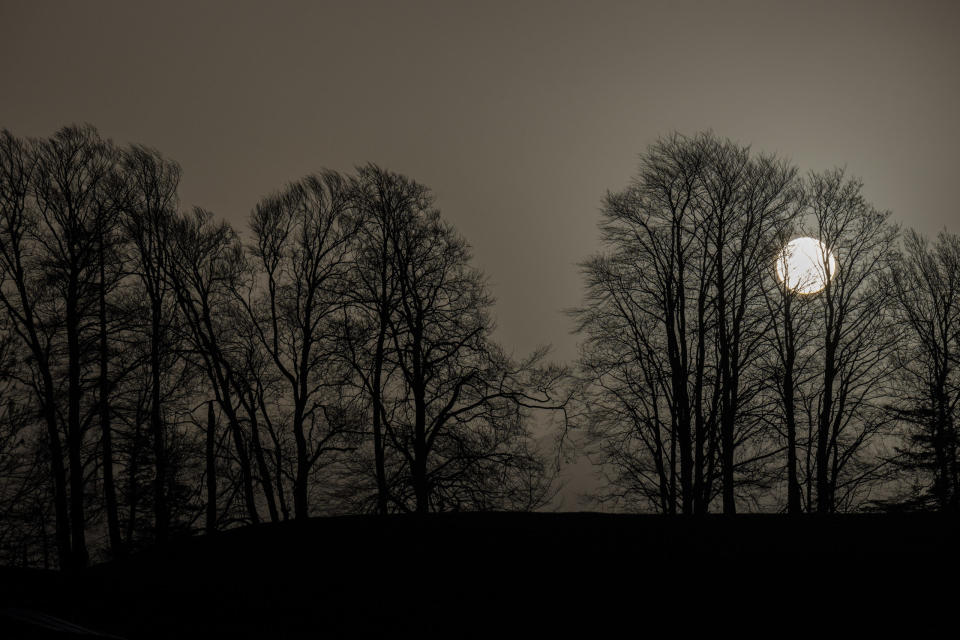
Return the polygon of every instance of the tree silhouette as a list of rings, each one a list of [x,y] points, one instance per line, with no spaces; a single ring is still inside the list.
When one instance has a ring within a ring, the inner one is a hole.
[[[57,518],[56,532],[61,562],[69,566],[85,566],[87,561],[85,497],[88,456],[87,435],[96,404],[90,401],[91,391],[83,375],[89,361],[89,325],[99,298],[100,220],[114,208],[109,192],[116,151],[110,143],[101,140],[93,127],[64,127],[49,139],[25,143],[3,132],[3,227],[2,234],[3,274],[2,301],[18,335],[30,351],[36,374],[33,384],[46,421]],[[61,409],[61,380],[66,385],[66,412]],[[61,375],[60,367],[65,365],[66,375]]]
[[[395,363],[387,359],[390,343],[391,320],[397,312],[400,292],[395,265],[394,233],[414,211],[429,208],[430,196],[425,187],[402,176],[385,171],[374,165],[366,165],[358,169],[351,181],[351,197],[361,224],[358,231],[353,268],[350,272],[351,284],[345,292],[348,302],[344,314],[342,351],[355,372],[362,392],[369,397],[369,410],[374,462],[373,467],[376,486],[376,513],[386,514],[392,500],[395,508],[404,509],[405,505],[391,495],[390,487],[396,481],[387,477],[387,445],[385,428],[391,417],[385,402],[386,386],[397,373]]]
[[[895,320],[901,332],[894,357],[898,375],[893,413],[906,426],[903,443],[895,459],[902,471],[919,478],[919,484],[907,498],[909,508],[934,508],[941,511],[956,511],[960,506],[960,477],[958,473],[958,443],[956,429],[956,414],[960,397],[960,378],[957,371],[960,358],[960,238],[954,234],[940,233],[934,245],[912,230],[905,238],[903,250],[893,262],[891,271],[883,286],[893,295]]]
[[[772,453],[764,443],[763,422],[757,415],[762,386],[753,367],[764,347],[771,318],[762,305],[765,272],[777,249],[775,241],[796,211],[798,194],[794,170],[771,156],[750,157],[749,150],[705,133],[688,139],[676,134],[654,144],[643,158],[638,176],[626,191],[608,195],[604,206],[603,241],[609,252],[582,263],[587,283],[587,304],[573,312],[586,336],[581,359],[588,426],[604,460],[614,468],[614,499],[638,497],[666,513],[704,513],[719,491],[725,513],[734,513],[738,487],[746,487]]]
[[[819,317],[814,325],[822,350],[816,360],[819,378],[807,401],[808,426],[813,435],[813,458],[807,462],[808,478],[808,504],[816,503],[816,512],[825,513],[848,507],[859,499],[883,470],[874,447],[881,443],[880,436],[893,425],[880,409],[889,379],[889,356],[894,343],[889,316],[888,293],[882,282],[899,230],[888,221],[890,213],[877,210],[863,199],[861,182],[848,179],[840,169],[823,174],[811,174],[807,184],[811,230],[836,257],[837,273],[814,299]],[[823,273],[829,273],[829,255],[822,256]]]
[[[424,186],[371,165],[359,170],[354,192],[364,220],[357,255],[352,312],[344,326],[347,352],[354,358],[353,367],[372,400],[378,511],[386,508],[387,499],[401,511],[498,508],[533,508],[548,499],[553,484],[541,454],[529,445],[527,410],[555,406],[550,394],[561,374],[556,370],[539,368],[542,352],[516,364],[490,339],[493,327],[488,310],[492,303],[481,273],[471,266],[467,244],[432,206],[432,196]]]
[[[328,172],[306,178],[258,204],[251,217],[251,228],[255,237],[252,254],[266,281],[263,300],[242,298],[252,322],[256,335],[285,384],[292,406],[289,422],[295,439],[294,512],[297,519],[308,517],[308,484],[312,470],[322,456],[340,448],[338,439],[350,425],[344,418],[328,389],[338,387],[333,366],[340,360],[331,352],[335,345],[335,326],[344,297],[353,239],[358,230],[359,218],[353,213],[347,181],[336,173]]]
[[[809,387],[813,369],[811,361],[817,350],[810,348],[808,337],[815,334],[812,325],[816,319],[812,296],[798,294],[789,287],[789,266],[787,263],[782,281],[769,276],[770,286],[764,287],[764,298],[769,313],[775,320],[770,327],[768,339],[771,343],[763,363],[764,370],[767,374],[769,393],[774,398],[770,409],[772,426],[786,442],[787,512],[794,515],[804,512],[799,467],[798,396],[802,398],[802,389]],[[777,244],[785,248],[796,229],[790,227],[784,230]]]
[[[176,164],[165,160],[155,151],[134,144],[123,156],[122,167],[125,191],[123,227],[130,250],[131,269],[138,288],[146,294],[146,308],[143,313],[149,320],[145,330],[148,349],[150,431],[155,472],[153,483],[153,501],[156,538],[161,542],[167,540],[170,521],[168,502],[168,430],[170,426],[164,406],[165,379],[172,374],[175,382],[177,369],[182,365],[171,326],[177,308],[167,275],[171,229],[177,206],[177,190],[181,171]]]
[[[260,521],[255,495],[255,488],[249,448],[242,430],[240,395],[245,391],[239,377],[243,373],[236,352],[236,327],[232,320],[241,310],[234,297],[246,270],[242,247],[233,229],[225,223],[214,222],[211,212],[196,208],[191,214],[178,215],[172,225],[173,238],[168,247],[167,270],[193,352],[207,377],[215,398],[227,420],[227,428],[234,445],[234,452],[240,468],[240,484],[246,516],[249,522],[256,523]]]

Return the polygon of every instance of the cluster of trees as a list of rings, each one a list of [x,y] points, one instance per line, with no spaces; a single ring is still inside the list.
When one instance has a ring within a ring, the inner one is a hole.
[[[257,203],[244,237],[206,210],[181,211],[177,195],[180,167],[154,150],[136,144],[121,149],[89,126],[69,126],[47,139],[22,139],[5,130],[0,135],[0,541],[5,563],[84,566],[93,552],[117,556],[177,534],[347,510],[384,513],[466,509],[534,509],[548,502],[556,488],[552,471],[531,435],[530,410],[549,406],[563,370],[542,364],[543,350],[517,362],[492,341],[491,297],[462,237],[441,217],[426,186],[369,164],[349,176],[327,171],[303,178]]]
[[[556,470],[533,435],[533,410],[558,410],[587,434],[587,449],[609,480],[598,500],[671,514],[762,509],[826,513],[876,506],[956,511],[960,506],[957,422],[960,383],[960,237],[942,232],[934,244],[899,228],[863,198],[861,183],[838,170],[800,176],[795,166],[709,134],[668,136],[650,147],[632,184],[603,202],[602,252],[583,263],[587,296],[573,314],[584,342],[574,369],[544,364],[545,349],[517,362],[492,340],[491,297],[462,237],[441,217],[426,186],[369,164],[348,175],[328,171],[306,177],[257,202],[243,235],[204,209],[182,210],[178,200],[179,166],[140,144],[120,148],[88,126],[69,126],[47,139],[25,140],[3,130],[0,143],[0,562],[83,567],[93,553],[115,557],[182,533],[337,512],[379,513],[541,508],[557,491]],[[820,239],[822,291],[802,293],[775,274],[782,247],[800,235]]]
[[[932,247],[912,231],[901,244],[899,228],[863,198],[861,183],[836,170],[804,176],[784,161],[705,133],[690,137],[672,135],[651,146],[633,182],[623,191],[606,196],[601,227],[604,250],[582,264],[588,293],[584,305],[572,312],[584,337],[579,372],[580,419],[588,434],[591,450],[607,475],[607,490],[599,499],[672,513],[736,512],[742,506],[783,508],[789,513],[828,513],[882,504],[958,508],[956,412],[960,391],[960,237],[943,233]],[[826,287],[815,293],[801,294],[776,277],[774,266],[785,244],[802,235],[822,241],[820,273]]]

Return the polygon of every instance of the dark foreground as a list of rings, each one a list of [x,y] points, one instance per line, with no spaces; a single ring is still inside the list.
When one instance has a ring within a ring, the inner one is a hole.
[[[501,637],[512,631],[535,637],[578,629],[594,637],[614,637],[614,624],[638,630],[668,622],[688,630],[710,626],[744,630],[775,613],[792,628],[806,620],[813,630],[845,613],[878,622],[899,614],[910,619],[937,606],[940,599],[956,602],[960,548],[960,519],[919,514],[816,517],[754,516],[690,518],[589,514],[487,514],[321,518],[304,523],[269,525],[183,540],[127,559],[99,565],[78,574],[0,569],[0,638],[79,638],[85,629],[129,639],[225,637],[312,638],[369,635],[380,637]]]

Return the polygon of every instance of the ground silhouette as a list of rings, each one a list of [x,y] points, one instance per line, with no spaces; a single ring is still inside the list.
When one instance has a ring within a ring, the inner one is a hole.
[[[0,575],[5,609],[0,628],[4,637],[84,637],[74,629],[43,627],[44,615],[102,633],[128,638],[256,637],[340,637],[372,634],[382,637],[488,637],[511,629],[534,634],[579,628],[596,633],[617,623],[637,627],[662,622],[669,612],[686,610],[689,624],[704,624],[715,616],[726,626],[762,611],[788,610],[802,601],[811,577],[828,580],[831,601],[843,603],[843,611],[853,616],[860,601],[876,604],[879,598],[924,584],[922,573],[938,571],[955,561],[960,520],[929,514],[869,514],[816,517],[761,515],[678,517],[584,513],[463,513],[453,514],[334,517],[242,528],[207,536],[180,539],[121,560],[104,563],[73,573],[5,569]]]

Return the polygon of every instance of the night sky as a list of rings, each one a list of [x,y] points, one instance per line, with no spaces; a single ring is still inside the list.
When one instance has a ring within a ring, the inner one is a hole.
[[[242,230],[258,198],[307,173],[325,168],[346,171],[369,160],[431,186],[443,213],[468,239],[497,299],[498,338],[518,356],[549,342],[556,360],[569,362],[577,351],[565,310],[581,301],[582,286],[577,263],[598,249],[597,215],[605,190],[625,187],[647,145],[674,129],[687,133],[705,130],[789,158],[803,171],[843,166],[865,182],[865,192],[876,206],[893,210],[896,220],[930,235],[943,228],[960,232],[956,185],[960,167],[960,2],[663,2],[205,2],[0,2],[0,125],[20,136],[46,136],[69,122],[89,122],[117,143],[138,142],[155,147],[182,165],[181,203],[209,208]]]

